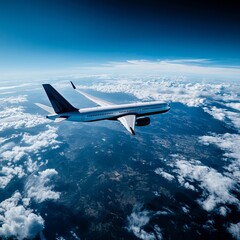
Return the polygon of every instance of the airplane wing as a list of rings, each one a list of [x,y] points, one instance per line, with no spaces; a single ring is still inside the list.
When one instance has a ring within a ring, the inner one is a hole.
[[[75,90],[87,98],[95,103],[100,106],[105,106],[116,105],[112,103],[106,101],[93,96],[89,94],[83,92],[77,89],[76,88],[74,84],[73,85],[72,80],[71,82],[72,86],[74,90]]]
[[[125,116],[124,116],[117,118],[128,131],[133,135],[135,135],[134,129],[136,120],[136,115],[127,115]]]
[[[135,135],[134,129],[136,120],[136,115],[127,115],[117,118],[117,120],[133,135]],[[105,101],[96,97],[92,96],[89,94],[83,92],[77,89],[76,89],[75,85],[74,85],[71,80],[71,84],[74,90],[75,90],[90,100],[96,103],[97,105],[102,106],[106,106],[115,105],[115,104]]]

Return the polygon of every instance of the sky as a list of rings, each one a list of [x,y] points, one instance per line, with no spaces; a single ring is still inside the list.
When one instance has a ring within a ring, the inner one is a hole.
[[[240,65],[240,16],[237,1],[190,1],[124,0],[81,0],[77,1],[67,0],[0,0],[0,71],[19,71],[23,69],[53,69],[115,61],[121,61],[135,59],[155,60],[162,59],[210,59],[220,64]]]

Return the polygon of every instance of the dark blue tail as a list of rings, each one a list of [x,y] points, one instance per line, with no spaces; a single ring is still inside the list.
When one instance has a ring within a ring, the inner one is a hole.
[[[53,108],[56,113],[63,113],[75,111],[78,111],[78,109],[74,107],[62,96],[49,84],[43,84],[43,87],[51,103]]]

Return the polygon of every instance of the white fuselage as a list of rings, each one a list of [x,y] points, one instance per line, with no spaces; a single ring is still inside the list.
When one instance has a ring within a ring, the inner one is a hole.
[[[66,117],[68,121],[84,122],[88,122],[111,119],[112,120],[117,120],[117,118],[124,116],[133,114],[137,117],[139,117],[149,115],[158,114],[166,112],[170,110],[170,107],[168,103],[159,102],[157,101],[153,101],[155,102],[137,103],[125,104],[117,105],[113,105],[101,107],[86,108],[80,109],[77,111],[58,114],[54,114],[46,116],[50,119],[54,119],[53,120],[60,117]]]

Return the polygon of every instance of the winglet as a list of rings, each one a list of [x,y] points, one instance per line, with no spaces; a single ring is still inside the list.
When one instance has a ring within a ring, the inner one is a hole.
[[[135,132],[132,128],[131,126],[130,128],[132,135],[135,135]]]
[[[72,85],[73,89],[77,89],[76,88],[72,81],[70,81],[71,85]]]
[[[136,115],[132,114],[133,115],[128,115],[117,118],[127,130],[128,131],[133,135],[135,135],[134,126],[135,128]]]

